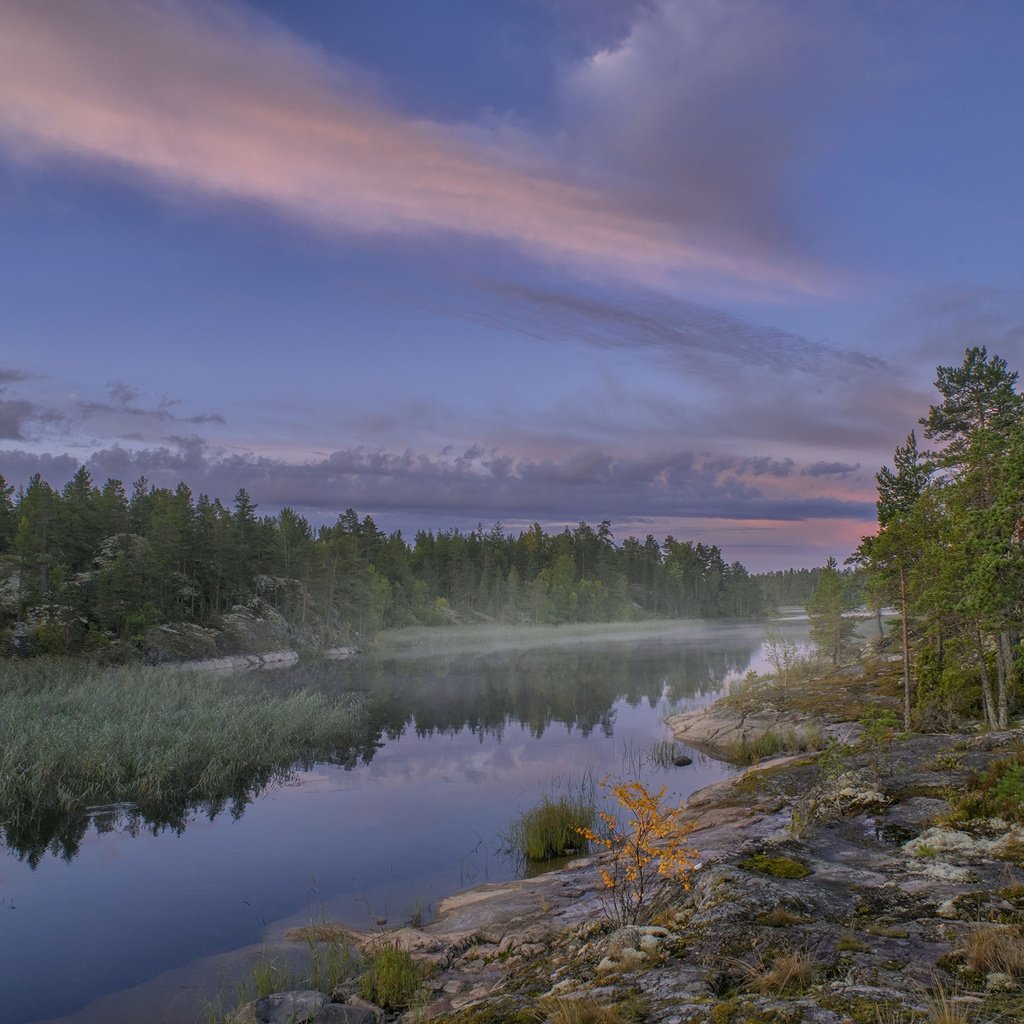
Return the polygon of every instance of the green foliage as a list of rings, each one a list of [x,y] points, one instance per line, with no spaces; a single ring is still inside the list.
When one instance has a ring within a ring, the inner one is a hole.
[[[389,1011],[401,1011],[407,1009],[417,993],[424,977],[423,972],[410,953],[396,942],[381,941],[366,952],[365,970],[359,981],[360,994],[365,999]]]
[[[851,750],[850,746],[840,741],[833,736],[828,738],[818,757],[817,764],[817,771],[819,783],[829,784],[836,782],[847,769],[847,760]]]
[[[835,559],[830,558],[807,605],[811,639],[822,655],[837,666],[848,648],[856,627],[856,620],[847,614],[857,605],[852,593],[848,576],[839,572]]]
[[[885,467],[877,473],[879,534],[863,540],[854,558],[871,573],[871,589],[900,607],[904,658],[904,721],[909,728],[912,710],[922,728],[952,729],[962,715],[981,712],[989,728],[1007,728],[1019,670],[1021,625],[1024,620],[1024,510],[1019,499],[1024,487],[1024,398],[1017,391],[1017,376],[1000,356],[989,356],[984,346],[969,347],[960,366],[938,366],[935,383],[940,398],[920,421],[936,450],[920,453],[913,432],[895,453],[893,470]],[[915,660],[910,649],[914,634],[924,640]]]
[[[37,475],[16,497],[0,476],[0,576],[15,582],[16,599],[0,603],[0,631],[20,622],[47,626],[19,645],[18,654],[79,652],[92,631],[140,645],[148,627],[169,621],[214,625],[237,605],[269,607],[284,616],[304,644],[320,647],[395,625],[450,625],[462,616],[507,622],[564,623],[634,619],[641,616],[680,617],[754,616],[765,608],[760,586],[739,563],[726,564],[718,547],[697,543],[628,538],[618,547],[607,521],[594,528],[585,523],[551,536],[536,525],[514,537],[497,524],[491,530],[419,532],[410,546],[400,533],[384,534],[371,519],[348,508],[334,524],[316,530],[291,508],[265,517],[243,488],[229,507],[203,494],[196,499],[184,483],[172,491],[137,480],[129,497],[118,480],[98,489],[83,468],[63,490],[56,491]]]
[[[1015,757],[995,762],[981,775],[969,781],[965,789],[954,795],[950,802],[949,820],[956,822],[968,822],[981,819],[998,818],[1014,823],[1024,823],[1024,755],[1018,753]]]
[[[891,748],[901,721],[891,710],[872,705],[861,715],[860,722],[862,729],[860,747],[869,754],[870,766],[876,775],[891,768]]]
[[[589,845],[581,833],[592,828],[596,811],[593,788],[588,778],[571,787],[570,791],[556,797],[546,794],[539,805],[520,814],[510,825],[505,838],[510,849],[527,860],[536,862],[545,861],[564,856],[570,852],[585,852]]]

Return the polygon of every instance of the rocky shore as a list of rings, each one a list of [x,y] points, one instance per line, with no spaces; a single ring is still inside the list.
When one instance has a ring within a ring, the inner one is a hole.
[[[833,743],[822,753],[804,753],[764,762],[691,797],[686,812],[701,862],[689,892],[664,890],[644,927],[613,928],[602,912],[600,858],[581,858],[564,869],[527,880],[485,886],[442,900],[432,924],[386,932],[386,941],[407,950],[427,968],[420,1000],[406,1018],[468,1024],[553,1018],[586,1024],[638,1020],[669,1024],[691,1020],[713,1024],[901,1024],[1024,1020],[1024,829],[998,820],[949,823],[950,800],[997,759],[1017,754],[1024,743],[1024,729],[997,734],[915,735],[900,737],[877,731],[854,745]],[[723,736],[751,735],[752,726],[818,725],[850,740],[857,732],[834,721],[838,699],[826,721],[811,721],[806,690],[797,701],[770,694],[772,706],[751,720],[749,706],[724,703],[675,724],[680,734],[706,750]],[[272,997],[244,1008],[236,1021],[375,1024],[384,1014],[359,1000],[353,981],[330,995]],[[379,934],[350,936],[358,946],[381,942]],[[849,686],[870,692],[871,680],[862,672]],[[960,1016],[939,1017],[941,1005]],[[695,722],[707,730],[698,744]],[[876,685],[874,700],[888,699]]]

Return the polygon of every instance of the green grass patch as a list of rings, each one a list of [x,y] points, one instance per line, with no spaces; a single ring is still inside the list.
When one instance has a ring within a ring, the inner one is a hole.
[[[541,803],[521,813],[511,822],[503,836],[507,851],[530,862],[543,862],[586,851],[589,844],[580,833],[580,829],[593,829],[596,812],[595,792],[592,778],[586,774],[582,779],[553,783],[552,792],[544,795]]]
[[[788,729],[782,732],[769,731],[758,737],[725,744],[720,749],[723,759],[731,763],[746,765],[753,764],[765,758],[783,754],[792,754],[821,749],[825,741],[823,734],[816,725],[802,731]]]
[[[416,995],[424,978],[424,972],[408,952],[397,944],[384,941],[366,951],[366,969],[359,981],[360,993],[363,998],[387,1010],[398,1011],[407,1009]]]
[[[153,827],[182,827],[190,811],[201,805],[213,814],[231,802],[236,811],[267,783],[287,777],[296,763],[349,760],[352,747],[365,729],[365,699],[355,695],[329,697],[307,691],[275,696],[250,676],[227,676],[139,666],[106,669],[71,661],[38,659],[24,662],[0,662],[0,828],[7,846],[34,863],[48,850],[72,857],[88,826],[90,809],[110,808],[91,814],[98,830],[110,827],[123,815],[137,816]]]

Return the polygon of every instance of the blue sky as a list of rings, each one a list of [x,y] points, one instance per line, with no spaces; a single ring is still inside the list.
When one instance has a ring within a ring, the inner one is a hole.
[[[58,486],[83,462],[98,480],[147,478],[230,499],[241,485],[270,513],[289,503],[320,523],[351,505],[389,529],[611,520],[617,537],[652,533],[713,542],[754,569],[810,565],[848,553],[873,522],[874,474],[931,402],[935,367],[981,342],[1019,368],[1024,348],[1022,293],[1024,6],[1014,2],[784,2],[780,0],[512,0],[499,4],[381,0],[8,0],[0,10],[0,469],[15,484],[38,470]]]

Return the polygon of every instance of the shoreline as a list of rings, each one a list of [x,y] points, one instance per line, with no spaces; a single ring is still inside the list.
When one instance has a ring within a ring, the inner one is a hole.
[[[1005,824],[988,838],[938,820],[950,807],[943,794],[963,790],[968,779],[1024,741],[1024,728],[997,734],[914,735],[845,747],[840,768],[826,780],[814,751],[772,758],[692,794],[685,810],[702,866],[693,876],[692,890],[661,906],[649,926],[614,928],[602,919],[599,856],[584,857],[536,878],[477,886],[441,900],[435,920],[421,928],[404,927],[375,933],[346,932],[356,946],[391,941],[431,966],[430,997],[401,1019],[461,1024],[521,1021],[539,1005],[550,1011],[560,1000],[612,1009],[622,1021],[799,1024],[842,1024],[923,1019],[936,992],[973,1011],[978,1022],[1024,1016],[1024,978],[997,970],[975,971],[963,949],[971,932],[981,927],[1024,933],[1024,828]],[[853,720],[840,721],[843,702],[816,720],[805,706],[782,708],[777,693],[763,721],[750,714],[751,695],[727,696],[702,711],[681,716],[685,743],[694,740],[693,721],[702,716],[719,726],[816,725],[848,744],[861,731]],[[873,704],[884,706],[892,699],[870,668],[851,687],[859,693],[874,686]],[[812,680],[792,702],[805,705],[820,681]],[[777,977],[782,962],[796,965],[797,980]],[[351,985],[334,994],[343,1001],[355,990]],[[231,1019],[241,1024],[251,1019],[245,1009]]]

